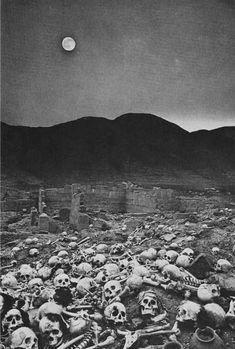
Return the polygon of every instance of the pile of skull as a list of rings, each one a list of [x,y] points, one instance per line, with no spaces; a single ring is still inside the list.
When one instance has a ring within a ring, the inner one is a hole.
[[[194,257],[194,253],[189,247],[179,253],[174,250],[157,250],[153,248],[149,248],[138,254],[133,254],[128,245],[118,243],[111,246],[100,244],[83,248],[74,242],[69,244],[68,251],[58,250],[45,263],[41,260],[18,266],[13,261],[11,269],[1,278],[1,293],[0,300],[1,308],[2,348],[18,349],[57,348],[61,349],[72,348],[80,349],[106,347],[139,348],[143,347],[156,348],[161,348],[171,341],[176,342],[181,332],[182,324],[192,323],[197,328],[199,318],[203,319],[201,326],[210,326],[216,330],[228,326],[235,329],[235,298],[230,297],[225,309],[219,304],[220,294],[220,288],[215,284],[210,284],[203,280],[199,280],[187,271],[187,267]],[[170,292],[178,292],[185,297],[179,306],[175,321],[172,327],[169,321],[168,312],[159,295],[159,290]],[[219,272],[228,271],[232,266],[227,260],[219,260],[215,269]],[[133,300],[138,310],[135,320],[132,312],[128,313],[128,307],[124,305]],[[37,255],[37,251],[29,250],[31,256]],[[191,297],[197,300],[192,302]]]

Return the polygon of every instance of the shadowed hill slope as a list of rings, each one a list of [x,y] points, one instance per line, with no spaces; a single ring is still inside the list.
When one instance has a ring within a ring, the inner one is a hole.
[[[208,186],[208,181],[215,186],[235,186],[235,179],[235,127],[228,127],[210,131],[204,130],[190,133],[176,125],[156,116],[149,114],[125,114],[113,120],[102,118],[88,117],[46,128],[34,128],[18,126],[12,126],[2,123],[2,171],[12,172],[21,170],[51,183],[58,184],[66,182],[85,181],[115,181],[126,180],[135,181],[141,184],[175,186],[180,185],[198,186]]]

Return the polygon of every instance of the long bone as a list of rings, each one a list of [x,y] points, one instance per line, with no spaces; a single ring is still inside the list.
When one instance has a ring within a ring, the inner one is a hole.
[[[137,330],[133,332],[129,331],[122,331],[118,329],[117,328],[117,333],[125,336],[125,344],[123,348],[124,349],[128,349],[141,337],[146,337],[154,335],[170,335],[175,334],[173,335],[178,335],[180,334],[180,330],[178,328],[178,324],[176,321],[175,323],[172,328],[173,329],[165,329],[169,327],[169,324],[161,326],[152,326],[141,330]]]

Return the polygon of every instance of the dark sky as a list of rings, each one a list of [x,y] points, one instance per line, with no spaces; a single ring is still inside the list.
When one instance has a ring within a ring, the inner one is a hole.
[[[235,1],[231,0],[2,0],[2,120],[8,123],[33,126],[47,126],[90,115],[113,118],[128,112],[145,112],[154,114],[176,123],[188,130],[207,128],[209,129],[227,125],[235,126]],[[76,49],[72,52],[67,52],[62,49],[61,42],[65,36],[72,36],[76,41]]]

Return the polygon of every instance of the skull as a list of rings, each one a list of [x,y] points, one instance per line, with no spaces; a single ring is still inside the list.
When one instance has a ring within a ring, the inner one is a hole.
[[[29,250],[29,256],[33,257],[37,257],[35,256],[39,255],[39,250],[35,248],[33,248]]]
[[[195,322],[197,321],[197,316],[201,309],[201,306],[198,304],[194,302],[190,301],[184,301],[179,305],[178,310],[176,317],[176,320],[180,322],[192,321]]]
[[[79,275],[84,275],[89,273],[92,269],[92,268],[91,264],[90,264],[86,262],[82,262],[84,263],[80,263],[77,267],[76,265],[76,269],[75,272]]]
[[[62,343],[63,339],[63,332],[61,327],[62,321],[61,316],[57,314],[47,314],[49,315],[43,317],[40,321],[39,323],[39,327],[40,331],[48,344],[48,348],[56,348]]]
[[[211,302],[216,298],[220,296],[220,288],[218,285],[214,284],[201,284],[198,289],[197,292],[197,296],[199,300],[203,303],[206,303]]]
[[[105,271],[101,271],[96,275],[95,280],[95,282],[99,283],[97,284],[101,284],[103,285],[107,282],[109,278],[107,272]]]
[[[38,276],[44,280],[46,280],[50,278],[52,271],[52,269],[48,267],[44,266],[46,267],[41,267],[38,271]]]
[[[175,250],[170,250],[166,252],[164,256],[165,259],[170,263],[175,263],[176,260],[179,255]]]
[[[157,259],[154,263],[155,268],[159,271],[161,271],[165,265],[168,265],[169,263],[167,260],[163,259]]]
[[[92,258],[95,254],[96,253],[94,249],[92,248],[88,248],[84,250],[83,249],[83,254],[84,252],[86,262],[90,262]]]
[[[28,281],[36,276],[36,271],[33,270],[30,265],[26,264],[22,264],[19,271],[20,279],[24,282],[30,282]]]
[[[101,254],[96,254],[92,259],[92,264],[94,267],[98,267],[98,268],[102,266],[106,263],[106,259],[105,255]]]
[[[156,293],[153,291],[141,291],[138,297],[138,301],[140,308],[141,315],[144,316],[146,315],[155,316],[159,314],[158,299]]]
[[[60,261],[58,257],[59,256],[53,256],[49,258],[48,263],[49,267],[52,268],[56,266],[60,263]]]
[[[119,267],[120,271],[122,271],[126,269],[129,263],[129,260],[127,259],[123,259],[119,261]]]
[[[118,302],[114,302],[110,304],[105,308],[104,313],[106,320],[110,321],[116,324],[116,325],[123,324],[125,321],[126,323],[126,309],[124,305],[122,303]]]
[[[105,272],[106,271],[108,275],[114,275],[119,273],[120,271],[118,265],[114,263],[108,263],[110,264],[106,264],[104,267]]]
[[[183,277],[183,276],[180,270],[177,266],[170,264],[166,265],[165,265],[162,270],[162,274],[164,277],[166,282],[173,281],[177,281],[182,279]]]
[[[69,287],[70,283],[70,279],[68,275],[63,273],[59,274],[54,278],[54,284],[56,288],[67,287]]]
[[[190,256],[186,255],[179,255],[176,260],[176,266],[186,268],[189,266],[192,261],[192,258]]]
[[[229,309],[225,316],[225,319],[229,326],[232,330],[235,330],[235,297],[231,297],[231,299]]]
[[[115,300],[117,296],[118,297],[122,290],[122,287],[119,281],[115,280],[110,280],[104,285],[103,292],[103,299],[108,302],[110,303],[114,298]],[[120,299],[116,299],[118,300],[120,300]]]
[[[141,288],[143,284],[143,280],[142,277],[141,277],[137,275],[131,275],[127,278],[126,283],[126,284],[130,289],[131,290],[137,290]]]
[[[59,251],[57,255],[59,258],[66,259],[69,257],[68,252],[64,250],[60,250],[62,251]]]
[[[48,314],[54,314],[61,315],[63,310],[62,306],[57,304],[53,302],[47,302],[43,304],[42,304],[39,309],[38,312],[38,319],[40,320],[45,316]]]
[[[41,278],[35,278],[31,280],[30,280],[28,284],[29,291],[35,295],[35,296],[39,296],[40,295],[42,290],[44,289],[44,285],[43,282]]]
[[[9,340],[9,348],[12,349],[38,349],[38,340],[35,334],[32,330],[27,327],[21,327],[17,329],[10,335]]]
[[[97,288],[97,286],[95,282],[92,278],[86,277],[85,277],[81,279],[77,282],[76,288],[80,295],[84,296],[85,295],[88,293],[90,293],[94,292]]]
[[[165,254],[166,254],[166,250],[164,249],[160,249],[157,254],[158,257],[160,258],[164,258]]]
[[[150,276],[150,272],[149,271],[146,267],[140,265],[138,266],[133,268],[132,274],[142,277],[148,277]]]
[[[11,333],[19,327],[23,325],[24,325],[21,313],[20,312],[18,309],[10,309],[5,315],[2,321],[2,326],[3,332]]]
[[[194,254],[194,251],[190,248],[186,248],[179,254],[182,255],[186,255],[191,258],[193,258]]]
[[[157,256],[157,251],[153,248],[149,248],[148,250],[144,250],[140,255],[140,260],[143,260],[144,261],[148,259],[149,260],[154,260]]]
[[[7,273],[7,274],[3,276],[1,284],[3,288],[5,288],[16,289],[17,287],[17,280],[11,273]]]
[[[215,265],[215,270],[218,272],[229,272],[232,267],[232,265],[228,260],[224,259],[219,259],[217,262],[216,267]]]
[[[108,245],[106,244],[98,244],[96,247],[96,251],[99,253],[104,253],[108,251]]]
[[[213,328],[220,328],[224,325],[225,319],[225,312],[221,306],[219,304],[215,303],[209,303],[205,305],[204,308],[205,309],[207,314],[209,315],[211,320],[213,321]]]
[[[71,241],[68,245],[69,248],[72,249],[76,249],[78,245],[77,242],[73,241]]]
[[[135,259],[134,259],[130,261],[127,266],[127,270],[128,274],[132,274],[133,269],[138,266],[140,266],[140,263]]]
[[[110,254],[113,255],[119,255],[123,253],[124,253],[125,250],[125,246],[124,245],[120,243],[115,243],[117,244],[112,245],[110,250]]]

